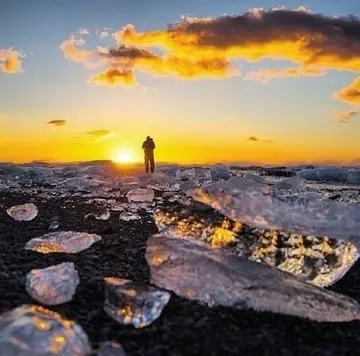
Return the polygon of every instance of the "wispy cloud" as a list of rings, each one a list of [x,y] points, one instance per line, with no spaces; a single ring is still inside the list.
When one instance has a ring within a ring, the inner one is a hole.
[[[335,94],[335,98],[336,98],[345,102],[352,105],[360,105],[360,77],[356,78],[351,84],[339,92]]]
[[[66,124],[66,120],[59,119],[55,119],[55,120],[48,121],[47,124],[54,126],[64,126]]]
[[[87,132],[86,133],[87,135],[92,136],[94,140],[93,142],[97,142],[102,141],[109,138],[114,135],[109,130],[105,129],[98,129],[100,130],[95,130]]]
[[[18,51],[14,50],[10,48],[11,49],[0,49],[0,71],[11,74],[22,72],[22,54]]]
[[[259,81],[265,84],[269,83],[271,80],[275,79],[292,77],[309,76],[321,76],[325,75],[325,72],[321,70],[312,68],[303,68],[299,67],[299,68],[272,69],[261,69],[254,71],[250,71],[245,77],[245,79]]]
[[[256,136],[251,136],[247,138],[247,141],[254,142],[260,142],[269,143],[273,143],[276,141],[265,139],[261,139]]]
[[[350,111],[343,112],[337,115],[336,118],[339,122],[343,123],[347,123],[355,116],[359,114],[359,111],[352,110],[348,110]]]

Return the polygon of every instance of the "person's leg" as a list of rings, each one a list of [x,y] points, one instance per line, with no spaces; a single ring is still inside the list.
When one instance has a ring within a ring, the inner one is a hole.
[[[151,173],[154,173],[155,166],[154,159],[154,155],[152,155],[154,154],[150,155],[150,167]]]
[[[149,158],[145,153],[145,169],[146,173],[149,173]]]

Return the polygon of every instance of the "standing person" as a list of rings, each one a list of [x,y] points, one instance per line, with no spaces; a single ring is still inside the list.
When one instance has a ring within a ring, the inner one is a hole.
[[[146,140],[144,141],[142,145],[142,149],[144,150],[145,168],[146,173],[149,173],[149,164],[150,166],[150,173],[154,173],[155,166],[154,159],[154,154],[155,144],[153,140],[150,136],[147,136]]]

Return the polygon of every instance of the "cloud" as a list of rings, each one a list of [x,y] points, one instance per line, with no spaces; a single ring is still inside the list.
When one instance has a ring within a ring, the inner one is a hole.
[[[343,89],[339,92],[334,95],[335,97],[336,98],[349,104],[356,105],[360,105],[360,77],[356,78],[351,84]]]
[[[11,74],[22,72],[22,59],[21,61],[22,56],[20,52],[17,51],[10,48],[11,49],[0,49],[0,71]]]
[[[284,78],[289,77],[312,76],[320,76],[325,75],[325,72],[318,69],[307,68],[303,68],[296,68],[274,69],[260,69],[255,71],[251,71],[246,75],[245,79],[259,81],[265,84],[274,79]]]
[[[227,60],[237,58],[255,61],[266,58],[281,59],[287,59],[305,66],[312,66],[330,69],[342,69],[352,71],[360,71],[360,21],[354,17],[342,18],[327,17],[302,11],[252,9],[246,13],[236,16],[225,16],[217,18],[200,18],[188,17],[164,30],[137,33],[133,25],[128,25],[116,34],[117,40],[121,43],[137,46],[147,47],[160,46],[173,55],[186,57],[191,56],[195,58],[222,58]]]
[[[66,124],[66,120],[59,119],[55,119],[55,120],[48,121],[47,124],[55,126],[64,126]]]
[[[340,122],[343,123],[348,123],[355,115],[359,114],[359,111],[349,110],[350,111],[343,112],[337,115],[336,119]]]
[[[133,25],[128,25],[114,34],[119,48],[88,51],[83,48],[84,40],[77,35],[72,36],[61,44],[61,48],[67,58],[76,61],[85,63],[92,62],[105,67],[103,72],[90,81],[98,84],[133,84],[135,80],[135,72],[139,70],[155,75],[172,76],[189,79],[200,78],[221,78],[240,74],[233,64],[233,60],[259,61],[264,59],[287,60],[296,63],[299,67],[276,70],[266,69],[249,74],[250,79],[259,78],[263,81],[281,77],[319,76],[332,69],[360,73],[360,20],[354,17],[328,17],[312,13],[306,8],[300,7],[294,11],[279,8],[266,11],[261,8],[252,9],[244,14],[214,18],[183,17],[180,22],[170,25],[166,28],[154,31],[137,32]],[[159,55],[151,52],[154,47],[162,50]]]
[[[88,132],[87,133],[87,134],[92,136],[96,138],[100,138],[108,135],[111,133],[109,130],[103,129],[99,129],[101,130],[96,130]]]
[[[79,34],[82,35],[87,35],[91,32],[87,29],[85,28],[79,28],[78,31]]]
[[[86,64],[86,65],[91,66],[92,62],[91,61],[95,59],[97,55],[97,52],[83,49],[84,43],[85,45],[85,40],[81,37],[77,35],[71,35],[68,39],[64,40],[59,46],[60,49],[63,53],[64,57],[73,61]]]
[[[114,86],[121,84],[131,85],[135,85],[137,82],[133,73],[131,70],[119,70],[115,68],[109,68],[102,73],[91,78],[90,82],[97,84],[103,85]]]
[[[273,143],[276,141],[270,140],[261,139],[255,136],[251,136],[247,138],[247,141],[256,142],[272,143]]]

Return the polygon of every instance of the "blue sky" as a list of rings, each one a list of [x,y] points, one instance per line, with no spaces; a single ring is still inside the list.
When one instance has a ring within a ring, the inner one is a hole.
[[[165,28],[169,24],[179,21],[183,14],[199,17],[241,14],[252,8],[261,7],[268,9],[282,5],[293,11],[299,6],[309,7],[313,13],[319,13],[329,16],[360,15],[360,4],[358,0],[333,1],[314,0],[305,2],[289,1],[282,3],[266,0],[259,1],[211,0],[183,1],[147,0],[124,1],[120,0],[78,1],[60,0],[9,1],[3,0],[1,4],[0,21],[0,48],[12,48],[23,53],[23,72],[15,75],[0,73],[0,119],[3,145],[9,145],[13,142],[29,141],[28,148],[43,140],[45,145],[69,142],[89,131],[105,128],[115,134],[107,142],[95,143],[90,152],[98,149],[104,156],[119,141],[121,146],[136,146],[149,131],[165,142],[163,147],[170,147],[168,136],[173,135],[175,144],[182,144],[185,136],[189,138],[188,146],[195,145],[199,138],[205,148],[217,142],[230,151],[239,141],[239,146],[253,152],[245,143],[247,137],[253,136],[277,142],[275,145],[261,146],[260,151],[274,151],[274,156],[286,156],[286,147],[296,141],[298,147],[309,141],[309,146],[303,148],[307,153],[313,150],[324,151],[323,159],[329,159],[332,153],[340,152],[334,159],[357,158],[356,152],[359,148],[360,119],[356,116],[346,125],[340,125],[334,118],[341,112],[354,109],[346,103],[333,99],[333,94],[351,83],[357,76],[352,72],[329,70],[324,77],[307,77],[275,79],[267,84],[244,79],[244,74],[263,68],[280,68],[294,66],[290,61],[264,60],[254,63],[239,60],[235,62],[243,76],[218,79],[181,80],[171,77],[160,77],[139,73],[138,78],[141,83],[141,88],[130,88],[123,86],[112,88],[88,84],[89,77],[94,71],[64,58],[59,48],[59,44],[80,28],[86,28],[91,32],[86,38],[85,48],[93,49],[97,46],[116,46],[112,37],[101,41],[96,35],[96,30],[104,27],[118,30],[127,24],[135,24],[137,31],[150,31]],[[48,127],[44,123],[54,119],[63,119],[67,121],[66,127],[60,130]],[[42,149],[34,150],[34,159],[43,158],[56,159],[56,152],[50,156],[36,157]],[[3,149],[0,160],[17,159],[6,155]],[[301,160],[301,153],[291,155],[290,159]],[[240,154],[239,161],[247,158]],[[81,153],[73,158],[82,158]],[[169,127],[165,134],[164,127]]]

